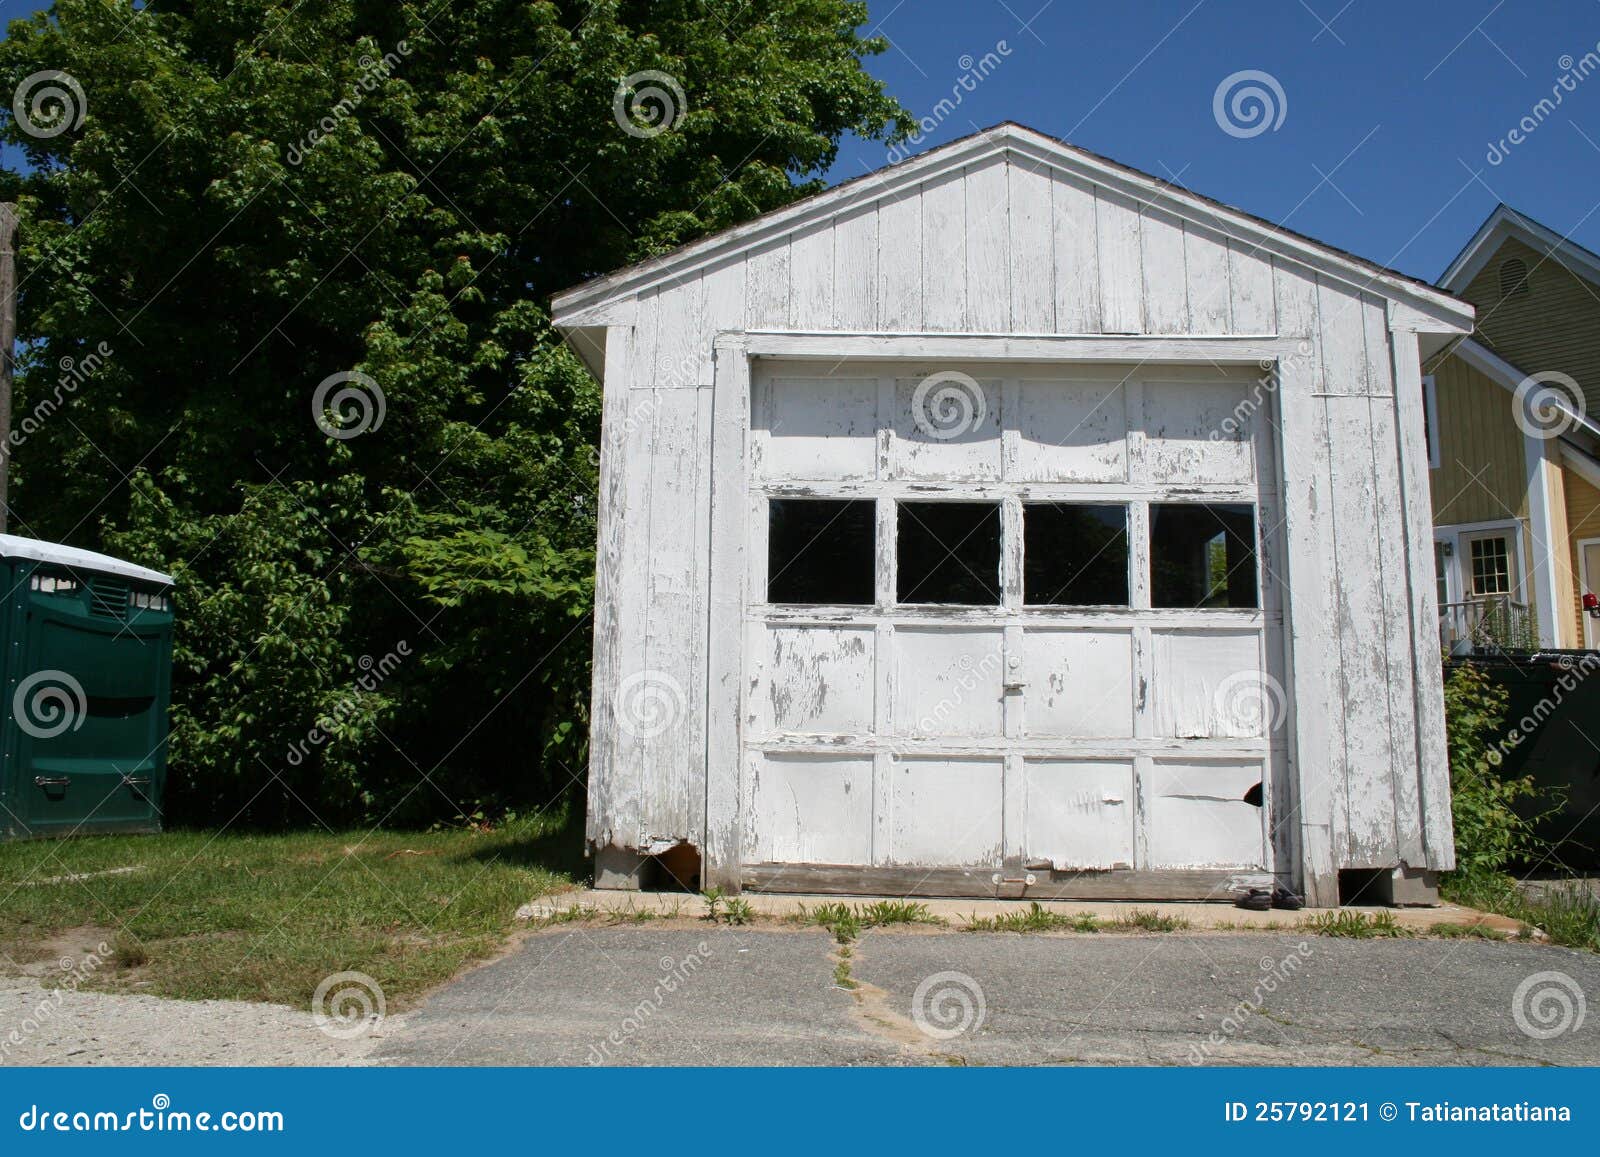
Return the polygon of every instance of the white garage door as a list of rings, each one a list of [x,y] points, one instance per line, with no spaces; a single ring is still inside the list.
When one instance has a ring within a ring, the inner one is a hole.
[[[993,869],[997,878],[1053,870],[1265,869],[1274,741],[1282,736],[1278,588],[1270,563],[1278,508],[1270,462],[1269,397],[1253,378],[1211,367],[945,367],[766,363],[756,376],[752,415],[743,781],[745,864]],[[766,873],[768,886],[805,888],[803,874]]]

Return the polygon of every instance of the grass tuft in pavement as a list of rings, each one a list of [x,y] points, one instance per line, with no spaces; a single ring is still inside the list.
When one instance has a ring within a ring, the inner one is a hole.
[[[1343,909],[1334,911],[1316,913],[1302,922],[1301,927],[1307,930],[1326,937],[1360,939],[1385,938],[1399,938],[1409,936],[1410,932],[1398,924],[1392,914],[1386,911],[1369,914],[1352,910]]]
[[[859,936],[861,930],[878,927],[915,924],[944,925],[947,921],[932,914],[924,903],[899,900],[884,900],[865,905],[852,906],[845,903],[825,903],[812,908],[801,907],[800,912],[792,918],[795,922],[829,929],[839,944],[847,944]]]
[[[976,932],[1007,932],[1026,933],[1058,931],[1096,932],[1104,925],[1092,913],[1082,912],[1072,915],[1045,908],[1035,900],[1025,909],[1019,909],[991,917],[971,916],[966,930]]]
[[[1185,917],[1165,914],[1152,910],[1134,909],[1121,919],[1113,922],[1108,926],[1113,929],[1165,933],[1183,930],[1191,927],[1191,922]]]

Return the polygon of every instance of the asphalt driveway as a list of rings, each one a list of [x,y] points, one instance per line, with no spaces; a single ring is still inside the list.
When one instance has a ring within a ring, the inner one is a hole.
[[[887,930],[864,933],[844,960],[830,935],[820,931],[571,924],[530,936],[511,954],[446,986],[386,1035],[370,1060],[390,1064],[854,1065],[859,1064],[1175,1064],[1406,1065],[1600,1064],[1600,1014],[1588,1015],[1586,995],[1600,994],[1600,957],[1546,946],[1475,941],[1344,940],[1276,934],[1030,936]]]

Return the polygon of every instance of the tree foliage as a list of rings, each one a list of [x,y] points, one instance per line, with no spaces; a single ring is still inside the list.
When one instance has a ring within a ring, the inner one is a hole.
[[[6,92],[46,69],[67,73],[83,92],[82,122],[42,135],[8,117],[5,137],[27,160],[0,178],[22,205],[17,413],[40,415],[13,454],[14,531],[118,551],[178,574],[179,623],[169,819],[279,823],[448,817],[460,806],[540,803],[581,775],[592,588],[598,389],[550,330],[545,304],[555,290],[789,202],[814,188],[846,132],[891,138],[910,122],[861,64],[883,44],[860,36],[866,5],[838,0],[575,2],[540,0],[176,0],[146,7],[110,0],[61,0],[49,11],[12,24],[0,55]],[[624,78],[652,70],[672,76],[684,94],[666,132],[624,132],[616,110]],[[313,397],[335,373],[357,392],[314,416]],[[370,688],[361,676],[404,641],[411,653]],[[296,765],[288,755],[319,735]]]

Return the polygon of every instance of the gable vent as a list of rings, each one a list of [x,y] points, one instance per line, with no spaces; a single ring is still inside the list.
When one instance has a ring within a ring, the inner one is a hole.
[[[118,619],[126,619],[129,596],[129,584],[121,580],[94,575],[90,583],[90,612],[99,616]]]
[[[1525,262],[1517,258],[1511,258],[1502,263],[1499,270],[1499,289],[1501,298],[1525,295],[1529,292],[1527,280],[1529,272]]]

